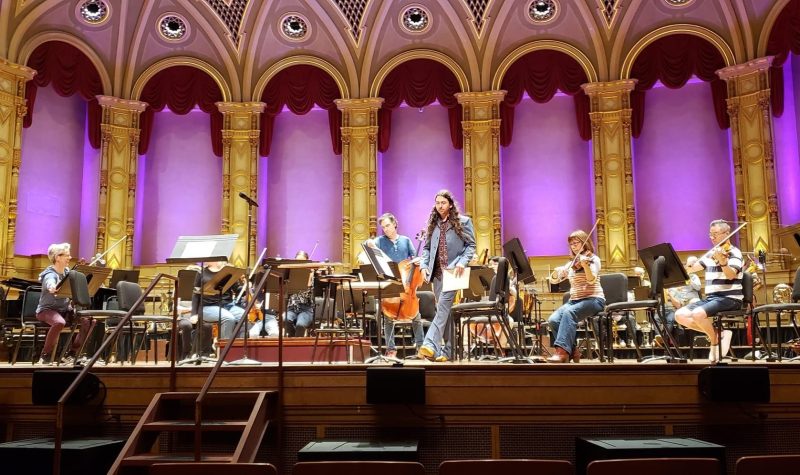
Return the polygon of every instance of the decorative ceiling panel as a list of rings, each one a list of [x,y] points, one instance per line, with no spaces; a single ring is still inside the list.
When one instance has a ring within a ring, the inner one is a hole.
[[[491,0],[464,0],[473,17],[473,22],[479,37],[483,28],[483,27],[486,22],[486,12],[488,9],[489,4]]]
[[[607,28],[611,29],[617,16],[617,14],[621,6],[622,0],[598,0],[600,13],[605,22]]]
[[[245,13],[250,0],[204,0],[216,14],[223,23],[229,32],[233,43],[238,47],[241,38],[241,34],[240,30],[242,26]]]
[[[339,9],[344,16],[349,25],[349,30],[356,43],[359,41],[362,29],[361,28],[361,22],[369,0],[331,0]]]

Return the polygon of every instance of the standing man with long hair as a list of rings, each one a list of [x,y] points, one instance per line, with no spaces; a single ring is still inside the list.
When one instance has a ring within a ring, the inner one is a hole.
[[[452,272],[455,277],[460,277],[475,254],[476,247],[473,224],[469,217],[461,215],[452,194],[446,190],[440,190],[435,197],[435,204],[430,213],[427,225],[427,238],[421,254],[421,271],[426,281],[432,282],[437,303],[436,313],[432,323],[427,332],[423,346],[419,349],[418,357],[442,362],[451,360],[451,344],[452,322],[449,314],[457,291],[442,291],[443,272]]]

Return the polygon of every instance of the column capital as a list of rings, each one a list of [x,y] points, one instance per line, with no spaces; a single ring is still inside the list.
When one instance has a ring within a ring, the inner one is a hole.
[[[265,102],[216,102],[215,104],[220,112],[224,114],[231,113],[255,113],[259,114],[263,112],[266,106]]]
[[[31,80],[38,72],[34,69],[30,68],[26,66],[10,62],[4,58],[0,58],[0,71],[25,79],[27,81]]]
[[[379,97],[374,98],[352,99],[337,99],[334,101],[338,109],[342,111],[357,110],[362,110],[364,109],[373,110],[381,109],[384,99]]]
[[[586,83],[580,86],[588,96],[592,96],[609,95],[623,93],[630,93],[635,87],[638,81],[637,79],[626,79],[622,80],[605,82],[596,82]]]
[[[465,105],[466,104],[470,104],[488,102],[499,104],[504,98],[507,92],[504,90],[499,90],[495,91],[475,92],[468,92],[456,93],[455,96],[459,104]]]
[[[123,99],[112,96],[98,95],[96,97],[100,105],[104,108],[109,108],[125,110],[139,112],[143,112],[148,107],[148,103],[139,101]]]
[[[774,56],[767,56],[765,57],[757,58],[748,62],[727,67],[717,70],[716,73],[721,79],[727,81],[755,73],[766,72],[773,62]]]

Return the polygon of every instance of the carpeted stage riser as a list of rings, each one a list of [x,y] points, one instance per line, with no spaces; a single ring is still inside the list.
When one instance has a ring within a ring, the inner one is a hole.
[[[661,425],[638,425],[622,424],[617,426],[499,425],[499,457],[504,458],[540,458],[569,460],[575,463],[575,438],[579,436],[594,437],[651,437],[662,436],[689,437],[716,443],[726,447],[728,473],[733,473],[735,461],[740,457],[750,455],[800,453],[800,440],[795,423],[756,420],[750,425],[701,426],[697,425],[673,425],[671,435]],[[491,458],[491,426],[468,426],[379,429],[353,426],[349,427],[327,427],[324,434],[326,439],[355,440],[405,439],[420,440],[420,459],[429,474],[435,475],[439,464],[445,460],[469,458]],[[297,451],[317,437],[317,427],[300,426],[283,428],[283,473],[288,475],[297,459]],[[23,422],[14,425],[13,434],[15,439],[42,437],[53,437],[53,425],[49,423]],[[274,430],[261,445],[256,461],[279,463]],[[110,423],[103,427],[103,436],[128,436],[135,424],[120,424]],[[208,443],[206,447],[212,450],[216,444]],[[3,428],[7,439],[9,428]]]

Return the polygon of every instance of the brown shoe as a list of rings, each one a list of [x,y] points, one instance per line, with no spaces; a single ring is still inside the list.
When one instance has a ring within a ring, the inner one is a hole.
[[[573,351],[572,355],[571,356],[573,362],[575,363],[579,363],[581,359],[582,355],[581,351],[579,347],[576,347]]]
[[[551,357],[547,359],[547,362],[554,363],[568,363],[570,359],[570,355],[563,349],[559,347],[556,347],[556,351]]]

